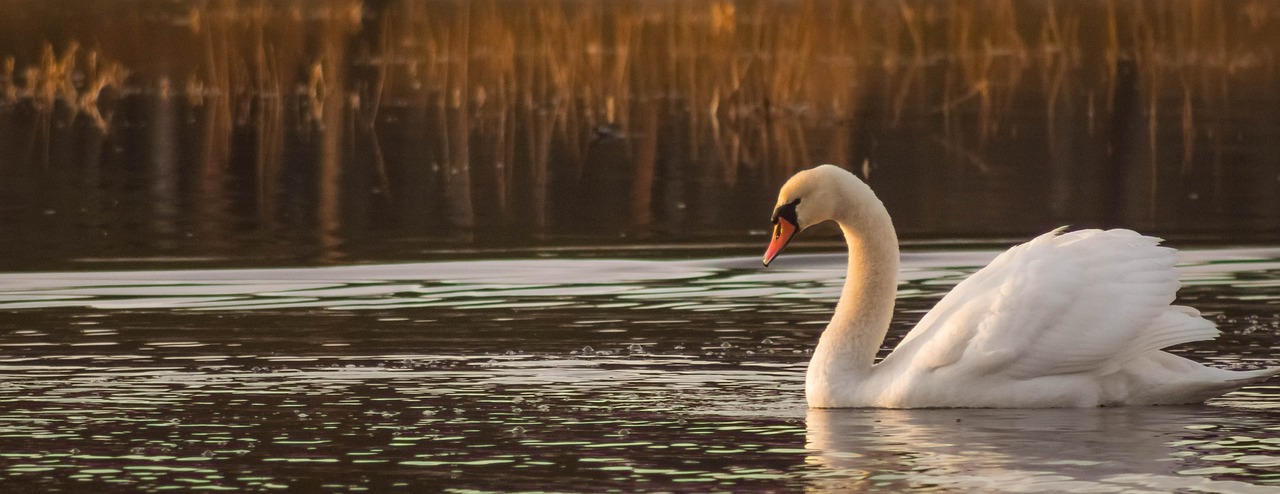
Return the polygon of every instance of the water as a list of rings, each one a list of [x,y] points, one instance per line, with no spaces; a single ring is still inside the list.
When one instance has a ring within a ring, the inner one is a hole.
[[[1280,3],[1243,0],[1190,2],[1171,9],[1165,0],[1016,1],[844,0],[663,1],[327,0],[228,1],[0,0],[0,59],[0,271],[78,270],[127,259],[169,263],[261,266],[421,259],[421,252],[455,249],[675,243],[746,242],[752,230],[764,230],[777,188],[794,170],[829,161],[868,176],[907,237],[914,238],[1024,238],[1065,224],[1133,228],[1183,241],[1277,241],[1280,134]]]
[[[805,410],[803,368],[841,285],[843,255],[791,253],[766,270],[752,257],[714,258],[714,251],[694,251],[681,260],[612,260],[577,257],[308,268],[0,274],[0,482],[7,490],[124,488],[356,490],[407,486],[465,490],[864,490],[1157,491],[1270,492],[1280,488],[1280,385],[1249,387],[1203,406],[1073,410]],[[1198,250],[1184,253],[1182,299],[1221,324],[1223,337],[1178,352],[1219,366],[1278,364],[1280,248]],[[947,290],[994,255],[994,251],[949,249],[905,252],[898,310],[888,347]]]
[[[777,186],[798,168],[829,161],[859,172],[881,196],[909,246],[889,348],[947,289],[1010,243],[1062,225],[1124,227],[1164,236],[1177,246],[1274,245],[1280,222],[1277,124],[1280,3],[1231,0],[1170,6],[1162,0],[1045,1],[809,0],[712,1],[281,0],[272,2],[0,0],[0,211],[0,490],[382,490],[396,485],[457,490],[813,490],[1240,491],[1280,489],[1276,384],[1254,386],[1199,407],[1048,411],[806,411],[802,371],[842,283],[840,246],[811,231],[768,271],[758,266]],[[1176,351],[1219,366],[1277,364],[1280,249],[1194,249],[1184,258],[1182,299],[1220,323],[1224,337]]]

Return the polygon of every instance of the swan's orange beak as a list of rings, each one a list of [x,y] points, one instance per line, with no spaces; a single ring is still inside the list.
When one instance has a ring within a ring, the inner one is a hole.
[[[773,236],[769,245],[763,258],[763,263],[766,268],[788,244],[797,232],[797,226],[785,218],[779,217],[774,225]]]

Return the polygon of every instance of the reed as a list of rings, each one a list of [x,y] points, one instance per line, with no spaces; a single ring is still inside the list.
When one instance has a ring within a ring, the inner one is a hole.
[[[1204,146],[1220,146],[1215,124],[1234,102],[1266,96],[1274,84],[1280,4],[1237,1],[1086,0],[941,2],[924,0],[679,2],[631,0],[612,2],[461,0],[430,2],[212,0],[184,5],[161,16],[130,18],[128,34],[102,27],[79,38],[96,40],[91,51],[72,43],[7,54],[0,66],[0,102],[30,105],[46,139],[53,108],[64,108],[108,133],[113,119],[100,100],[110,87],[172,85],[202,129],[195,203],[223,209],[229,181],[227,165],[241,133],[252,135],[258,222],[273,225],[284,195],[281,161],[291,142],[306,143],[315,155],[317,219],[333,237],[343,229],[350,178],[371,174],[389,202],[421,194],[457,228],[520,221],[547,228],[592,175],[623,168],[627,181],[610,192],[626,196],[621,214],[630,225],[652,225],[668,206],[739,187],[767,190],[804,164],[829,160],[851,168],[873,151],[859,148],[871,127],[922,133],[956,167],[981,176],[1024,165],[991,158],[992,143],[1024,139],[1026,122],[1043,122],[1044,148],[1053,156],[1067,148],[1058,137],[1078,125],[1096,139],[1117,124],[1117,95],[1132,91],[1141,101],[1148,215],[1169,181],[1184,182],[1197,173]],[[1166,121],[1181,143],[1176,175],[1160,167]],[[172,44],[173,55],[160,64],[137,54],[158,43]],[[386,140],[391,133],[417,133],[423,153]],[[625,164],[602,161],[610,139],[620,142]],[[1120,66],[1134,66],[1136,88],[1125,88]],[[691,186],[659,187],[663,178],[674,176]],[[351,155],[355,142],[365,142],[369,156]],[[25,28],[0,19],[0,26],[25,35]],[[211,209],[203,214],[211,224],[224,213]],[[419,182],[395,180],[402,176],[425,176]]]

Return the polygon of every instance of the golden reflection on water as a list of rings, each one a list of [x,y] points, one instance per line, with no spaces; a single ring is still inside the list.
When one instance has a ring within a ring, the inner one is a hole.
[[[30,1],[5,0],[7,9],[27,11],[0,21],[0,137],[6,162],[62,166],[102,160],[102,147],[119,146],[126,127],[179,127],[181,132],[148,131],[156,144],[145,159],[196,164],[152,168],[155,207],[192,223],[191,234],[214,240],[247,219],[269,229],[296,220],[299,200],[312,218],[318,260],[335,260],[351,231],[368,227],[367,211],[390,206],[405,223],[461,227],[526,224],[536,229],[579,223],[647,227],[657,222],[724,223],[743,198],[764,196],[799,167],[826,161],[872,173],[894,196],[912,196],[907,231],[954,229],[958,218],[939,212],[964,197],[965,177],[979,177],[991,191],[961,210],[996,211],[1021,205],[1010,198],[1026,179],[1048,182],[1048,215],[1078,222],[1173,222],[1188,194],[1211,205],[1203,216],[1254,205],[1234,190],[1268,173],[1240,171],[1237,141],[1254,137],[1245,127],[1258,118],[1256,104],[1273,107],[1280,7],[1270,2],[1057,1],[1035,2],[833,1],[689,2],[313,1],[232,1],[153,3],[90,2],[80,17]],[[246,185],[253,191],[242,207],[230,204]],[[928,185],[905,182],[916,173],[929,173]],[[979,232],[1000,227],[970,218]]]

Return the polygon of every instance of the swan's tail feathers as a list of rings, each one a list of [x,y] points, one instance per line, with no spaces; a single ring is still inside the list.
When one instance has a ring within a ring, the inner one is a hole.
[[[1266,381],[1280,373],[1280,368],[1273,367],[1254,370],[1240,371],[1213,368],[1218,378],[1202,384],[1196,394],[1195,402],[1202,402],[1239,389],[1246,386],[1259,384]]]
[[[1162,349],[1185,343],[1214,339],[1221,333],[1213,323],[1201,317],[1199,311],[1191,307],[1171,305],[1156,320],[1148,333],[1153,335],[1143,341],[1151,343],[1147,348]],[[1221,370],[1227,374],[1218,380],[1219,384],[1218,388],[1227,391],[1247,385],[1260,383],[1280,374],[1280,367],[1267,367],[1261,369],[1236,371],[1232,370]]]
[[[1191,360],[1162,351],[1155,351],[1146,355],[1129,368],[1138,377],[1135,393],[1127,403],[1134,404],[1147,404],[1168,405],[1201,403],[1246,386],[1259,384],[1279,374],[1280,366],[1253,370],[1237,371],[1207,366]]]
[[[1165,308],[1139,337],[1134,341],[1129,350],[1118,355],[1119,359],[1114,362],[1120,366],[1131,359],[1154,350],[1160,350],[1184,343],[1214,339],[1221,333],[1213,323],[1201,317],[1199,311],[1190,307],[1171,305]]]
[[[1231,371],[1233,375],[1231,379],[1225,381],[1233,387],[1238,387],[1253,384],[1258,384],[1266,381],[1280,374],[1280,367],[1267,367],[1261,369],[1242,371]]]
[[[1214,339],[1218,337],[1220,332],[1213,323],[1203,318],[1198,310],[1193,308],[1184,306],[1171,305],[1155,319],[1153,326],[1153,343],[1160,346],[1153,347],[1160,349],[1184,343]]]

